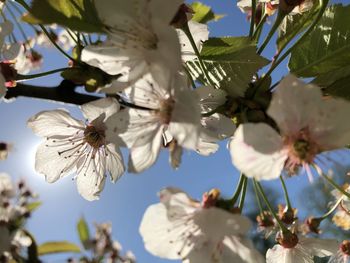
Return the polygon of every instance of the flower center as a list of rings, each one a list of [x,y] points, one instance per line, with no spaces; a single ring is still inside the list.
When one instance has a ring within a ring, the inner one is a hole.
[[[160,104],[160,108],[158,113],[162,124],[169,124],[171,120],[172,114],[174,108],[175,102],[172,98],[167,98],[169,99],[163,100]]]
[[[100,130],[99,130],[94,126],[89,125],[85,128],[84,133],[84,140],[92,147],[96,149],[100,148],[101,146],[105,144],[105,136],[104,131]]]
[[[287,147],[288,151],[288,159],[286,163],[286,168],[290,174],[295,174],[300,166],[304,164],[308,164],[312,163],[315,157],[320,151],[318,144],[312,139],[309,131],[307,128],[299,131],[296,135],[288,136],[284,139],[284,143]]]

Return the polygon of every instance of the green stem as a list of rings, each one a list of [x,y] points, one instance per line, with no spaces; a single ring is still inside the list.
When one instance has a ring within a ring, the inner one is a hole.
[[[236,202],[241,192],[242,187],[245,179],[245,176],[242,172],[240,175],[239,181],[234,194],[232,198],[230,200],[231,205],[232,205],[233,207]]]
[[[278,217],[272,207],[261,185],[261,184],[254,179],[253,179],[256,186],[259,191],[259,192],[264,200],[265,203],[273,216],[278,224],[280,228],[283,233],[290,232],[288,229]]]
[[[16,80],[19,82],[23,80],[28,80],[42,77],[53,74],[69,69],[72,69],[68,67],[64,68],[60,68],[53,70],[36,74],[29,75],[25,75],[17,74],[17,76]]]
[[[263,51],[271,39],[286,15],[285,13],[279,12],[277,16],[276,20],[268,34],[260,48],[258,49],[257,53],[260,55]]]
[[[56,42],[52,37],[50,34],[42,24],[39,24],[39,26],[44,33],[45,33],[48,38],[57,49],[66,57],[70,60],[75,61],[74,58],[73,58],[62,49]],[[30,8],[27,3],[23,0],[14,0],[18,3],[29,12],[30,12]]]
[[[193,48],[195,53],[197,57],[202,71],[208,82],[209,83],[213,86],[216,86],[212,82],[209,76],[205,66],[202,60],[198,49],[193,38],[189,28],[188,23],[186,23],[182,28],[183,32],[185,33],[191,44],[192,48]]]
[[[243,182],[241,194],[239,204],[239,206],[238,206],[241,212],[243,210],[245,199],[246,193],[248,182],[248,181],[247,177],[244,177],[244,181]]]
[[[261,83],[263,83],[267,77],[271,75],[271,74],[278,65],[288,56],[289,56],[292,51],[305,39],[314,28],[319,21],[322,17],[324,12],[325,12],[329,0],[320,0],[321,4],[321,7],[319,12],[316,18],[308,29],[304,33],[294,44],[294,45],[289,48],[279,59],[274,62],[269,70],[265,75],[262,80]]]
[[[260,212],[260,214],[263,214],[264,209],[263,209],[259,195],[257,185],[255,180],[253,180],[253,183],[255,195],[258,205]]]
[[[288,193],[284,180],[282,176],[280,176],[280,179],[281,183],[284,193],[286,204],[287,204],[287,208],[288,210],[292,208],[289,197]]]
[[[343,200],[342,196],[330,210],[320,217],[317,219],[323,220],[325,219],[334,212],[339,205]]]
[[[319,172],[319,173],[324,179],[336,189],[347,197],[350,198],[350,193],[347,192],[343,189],[329,177],[322,172]]]
[[[252,0],[251,19],[250,24],[249,37],[252,38],[253,38],[254,29],[255,25],[256,7],[256,0]]]
[[[258,41],[262,28],[265,23],[268,16],[267,14],[264,14],[261,20],[257,26],[253,35],[252,38],[256,40],[257,41]]]

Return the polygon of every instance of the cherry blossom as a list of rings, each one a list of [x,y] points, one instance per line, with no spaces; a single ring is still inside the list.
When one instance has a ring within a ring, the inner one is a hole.
[[[14,196],[15,195],[15,191],[14,186],[12,182],[11,178],[8,174],[4,173],[0,173],[0,203],[2,202],[2,198],[10,198]]]
[[[99,68],[112,75],[121,74],[121,77],[114,81],[108,92],[113,92],[128,86],[145,74],[150,72],[163,85],[165,84],[163,76],[171,74],[181,69],[181,54],[179,42],[175,29],[170,26],[171,22],[183,0],[153,0],[149,1],[143,0],[134,0],[125,2],[124,0],[103,0],[94,2],[100,18],[105,25],[106,32],[108,36],[107,40],[100,44],[85,47],[82,53],[82,60],[91,65]]]
[[[339,249],[336,254],[331,257],[328,262],[329,263],[345,263],[349,262],[350,258],[350,241],[348,240],[344,240],[339,247]]]
[[[197,145],[200,125],[200,112],[196,93],[187,88],[186,80],[182,75],[168,81],[169,85],[165,88],[161,86],[152,78],[151,74],[147,74],[124,92],[124,99],[128,101],[136,107],[126,109],[109,119],[107,123],[108,128],[107,133],[107,137],[112,138],[120,137],[130,149],[129,168],[130,172],[138,173],[143,171],[153,165],[159,154],[163,141],[163,135],[166,130],[176,141],[177,144],[187,149],[195,150]]]
[[[266,262],[269,263],[314,263],[314,256],[323,257],[330,256],[336,253],[338,248],[338,241],[330,239],[306,238],[300,236],[294,246],[288,246],[276,245],[271,249],[268,250],[266,256]]]
[[[61,109],[41,112],[29,119],[28,126],[38,135],[47,139],[37,148],[35,163],[35,168],[38,173],[44,174],[47,182],[52,183],[68,174],[75,172],[77,174],[76,178],[78,191],[84,198],[91,201],[97,199],[104,186],[106,173],[109,173],[113,183],[124,173],[124,168],[122,156],[120,150],[114,142],[105,138],[106,129],[105,120],[119,110],[119,105],[115,99],[109,98],[105,98],[82,105],[81,109],[84,115],[88,120],[87,124],[71,117],[67,111]]]
[[[259,180],[268,180],[278,178],[284,169],[291,175],[297,173],[300,168],[304,168],[310,177],[311,175],[310,165],[315,165],[319,162],[323,164],[330,159],[329,155],[323,158],[322,152],[343,148],[350,140],[350,123],[342,121],[350,111],[350,103],[340,99],[323,99],[320,88],[313,85],[307,85],[300,81],[296,77],[289,75],[277,86],[267,113],[277,124],[281,134],[266,123],[246,123],[239,126],[229,144],[233,164],[249,177],[254,177]]]
[[[160,203],[152,205],[148,207],[143,217],[140,227],[140,232],[143,238],[147,250],[154,255],[160,257],[170,259],[182,259],[186,262],[234,262],[252,262],[264,262],[261,256],[252,246],[252,244],[243,236],[247,233],[251,226],[249,219],[238,214],[234,214],[214,206],[219,194],[217,190],[213,190],[208,193],[204,194],[202,203],[193,199],[180,189],[174,188],[165,188],[160,193]]]

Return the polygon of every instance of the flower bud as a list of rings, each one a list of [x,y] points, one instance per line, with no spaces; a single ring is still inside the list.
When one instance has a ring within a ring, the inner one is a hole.
[[[306,219],[305,224],[307,226],[307,230],[308,232],[312,232],[318,234],[320,233],[319,224],[320,226],[321,220],[318,218],[310,217]]]
[[[270,212],[268,211],[263,211],[263,212],[259,214],[256,218],[257,222],[260,227],[265,227],[263,228],[269,227],[273,227],[275,224],[272,216]]]
[[[293,223],[297,218],[298,217],[295,217],[297,210],[286,207],[282,205],[278,205],[278,215],[281,221],[285,223],[285,224],[289,224],[289,225]]]
[[[202,197],[202,207],[205,208],[209,208],[215,206],[216,203],[220,196],[220,190],[216,189],[213,189],[208,192],[204,193]]]
[[[345,240],[341,243],[340,248],[340,250],[345,254],[349,256],[350,256],[350,242],[349,240]]]

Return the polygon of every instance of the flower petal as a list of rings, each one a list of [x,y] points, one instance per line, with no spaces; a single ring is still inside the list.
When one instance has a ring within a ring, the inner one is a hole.
[[[252,124],[254,123],[247,123],[239,126],[236,131],[233,138],[229,144],[229,148],[233,164],[248,177],[253,177],[258,180],[271,180],[279,177],[284,167],[284,164],[287,158],[287,152],[283,148],[283,144],[282,139],[278,133],[265,123]]]
[[[163,132],[160,128],[154,135],[154,136],[151,141],[141,146],[134,147],[130,149],[130,153],[128,167],[128,171],[132,173],[139,173],[147,169],[152,166],[157,159],[159,154],[162,143],[162,136]]]
[[[109,173],[110,173],[112,182],[116,182],[123,174],[125,171],[125,169],[122,154],[119,148],[116,148],[114,144],[109,144],[105,147],[107,147],[106,151],[108,155],[106,157],[106,168]]]
[[[322,105],[322,94],[320,88],[312,85],[307,85],[294,76],[292,75],[287,75],[276,88],[276,90],[273,95],[270,105],[267,111],[268,115],[274,119],[281,130],[281,133],[287,135],[292,135],[298,132],[302,129],[308,126],[308,124],[314,120],[318,110]]]
[[[227,99],[226,96],[227,96],[226,92],[222,90],[216,89],[210,86],[204,86],[197,88],[195,91],[199,97],[201,108],[203,113],[211,112],[220,106],[221,106],[225,103]]]
[[[82,105],[81,109],[85,118],[90,122],[91,122],[99,117],[103,114],[105,114],[105,119],[109,118],[111,116],[120,110],[120,106],[117,100],[109,97],[110,98],[105,98],[90,102]]]
[[[28,127],[32,129],[34,133],[42,137],[49,137],[57,135],[68,136],[73,134],[80,129],[84,129],[85,126],[83,122],[77,120],[71,117],[69,113],[66,110],[60,109],[59,110],[45,111],[40,112],[29,119],[27,123]]]
[[[309,252],[312,256],[316,256],[321,257],[330,256],[336,253],[339,248],[339,244],[337,240],[333,239],[310,238],[309,238],[299,237],[299,244],[303,249],[304,250]]]

